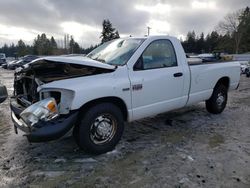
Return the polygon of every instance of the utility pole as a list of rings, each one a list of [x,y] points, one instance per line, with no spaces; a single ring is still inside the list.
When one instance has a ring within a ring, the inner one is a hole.
[[[147,27],[148,37],[150,33],[150,29],[151,29],[148,25]]]
[[[64,36],[64,49],[68,48],[66,46],[66,33]]]

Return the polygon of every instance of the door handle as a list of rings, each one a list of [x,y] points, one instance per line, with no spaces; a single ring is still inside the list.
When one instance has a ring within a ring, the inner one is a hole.
[[[181,72],[177,72],[179,73],[174,73],[173,76],[175,77],[179,77],[183,76],[183,73]]]

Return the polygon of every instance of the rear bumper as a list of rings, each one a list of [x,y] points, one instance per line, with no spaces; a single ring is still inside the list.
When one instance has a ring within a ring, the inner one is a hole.
[[[11,117],[14,124],[14,127],[17,133],[17,129],[22,130],[29,141],[30,142],[44,142],[58,139],[65,135],[74,125],[77,119],[78,113],[78,111],[74,111],[67,115],[62,116],[62,115],[57,118],[50,121],[40,121],[31,127],[30,127],[23,122],[20,118],[20,114],[24,109],[23,107],[16,103],[15,99],[13,98],[12,98],[10,103],[11,111]]]

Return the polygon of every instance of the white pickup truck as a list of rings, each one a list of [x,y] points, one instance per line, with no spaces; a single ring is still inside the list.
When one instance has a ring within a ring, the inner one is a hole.
[[[189,64],[181,44],[177,38],[166,36],[148,36],[150,37],[118,39],[105,43],[94,50],[85,57],[79,56],[63,57],[65,56],[44,57],[34,61],[21,70],[15,73],[14,94],[11,98],[11,114],[16,132],[18,128],[25,132],[29,142],[40,142],[54,140],[63,136],[71,130],[79,147],[91,153],[100,154],[111,150],[116,146],[122,135],[125,121],[129,122],[150,116],[191,105],[205,100],[208,112],[219,115],[224,109],[227,102],[227,94],[229,90],[236,89],[239,84],[240,76],[240,64],[236,62],[221,62]]]

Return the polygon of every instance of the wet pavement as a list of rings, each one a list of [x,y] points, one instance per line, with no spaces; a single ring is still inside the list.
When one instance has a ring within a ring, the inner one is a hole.
[[[250,182],[250,80],[242,75],[240,88],[230,93],[228,105],[224,112],[219,115],[209,114],[205,109],[204,102],[196,105],[127,124],[124,135],[114,151],[99,156],[91,155],[79,150],[73,139],[70,135],[57,141],[45,143],[30,144],[20,131],[17,136],[14,132],[12,123],[10,119],[9,101],[0,104],[0,187],[108,187],[196,187],[235,187],[250,188]],[[0,68],[0,81],[7,86],[10,95],[12,91],[13,71],[8,71]]]

